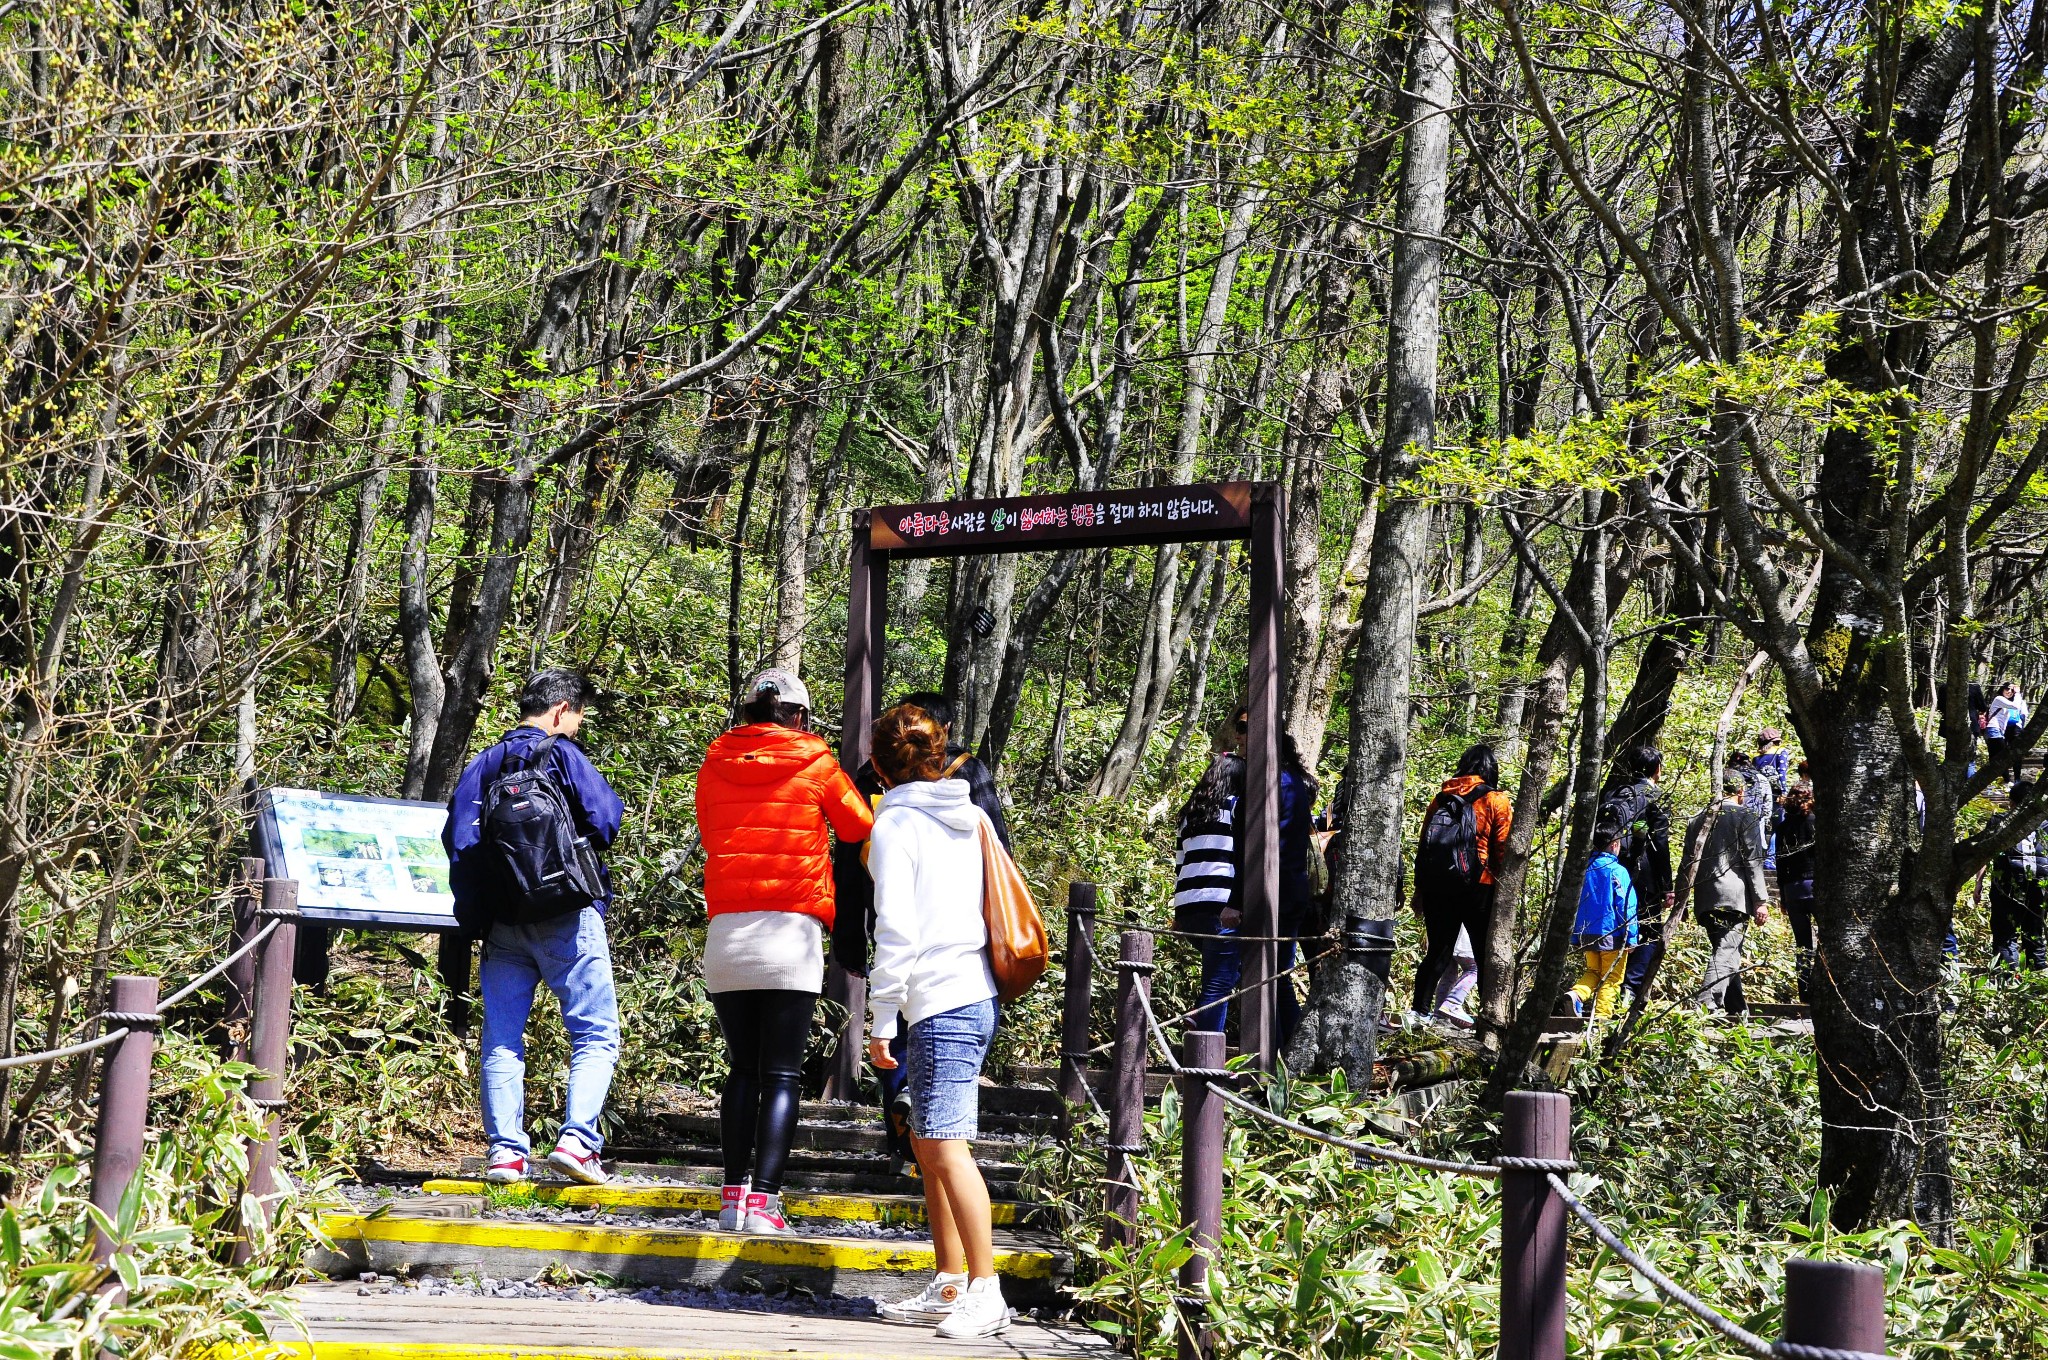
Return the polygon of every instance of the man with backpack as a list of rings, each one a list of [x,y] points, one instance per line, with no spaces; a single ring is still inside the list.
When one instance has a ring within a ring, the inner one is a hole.
[[[1596,832],[1604,830],[1615,836],[1615,857],[1628,874],[1640,907],[1638,943],[1629,953],[1619,1004],[1624,1011],[1631,1009],[1664,952],[1664,929],[1675,901],[1670,850],[1670,819],[1660,786],[1662,755],[1653,745],[1640,744],[1624,752],[1617,772],[1620,777],[1603,796],[1596,817]]]
[[[479,986],[483,1010],[481,1104],[490,1150],[484,1179],[496,1183],[520,1182],[528,1176],[531,1147],[525,1125],[525,1031],[537,987],[544,982],[558,999],[571,1047],[565,1114],[558,1144],[546,1162],[569,1178],[593,1185],[605,1182],[598,1125],[619,1054],[620,1030],[604,914],[612,896],[609,875],[598,854],[612,843],[621,825],[622,801],[574,741],[595,688],[578,672],[556,668],[532,675],[521,692],[521,723],[472,761],[457,784],[444,834],[458,924],[483,941]]]
[[[1502,863],[1512,828],[1513,803],[1498,787],[1497,760],[1491,747],[1480,743],[1465,750],[1452,777],[1446,780],[1426,811],[1415,861],[1415,904],[1424,921],[1428,949],[1415,974],[1410,1023],[1421,1024],[1434,1007],[1440,977],[1453,960],[1461,926],[1483,962],[1489,956],[1484,944],[1490,934],[1496,866]]]

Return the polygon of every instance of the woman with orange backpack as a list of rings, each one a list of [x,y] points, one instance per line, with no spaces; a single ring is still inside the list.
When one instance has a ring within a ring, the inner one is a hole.
[[[1500,778],[1493,748],[1479,743],[1463,752],[1453,776],[1445,781],[1426,811],[1415,861],[1415,904],[1425,924],[1427,947],[1414,979],[1410,1023],[1421,1024],[1435,1005],[1439,979],[1452,962],[1461,926],[1482,958],[1492,915],[1495,866],[1502,862],[1514,820],[1511,798],[1496,787]]]

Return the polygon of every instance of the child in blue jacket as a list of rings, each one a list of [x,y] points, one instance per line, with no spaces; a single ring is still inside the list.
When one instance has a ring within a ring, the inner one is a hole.
[[[1585,968],[1570,990],[1580,1015],[1590,1003],[1596,1019],[1611,1016],[1625,976],[1628,952],[1638,943],[1638,900],[1629,874],[1613,853],[1618,839],[1614,828],[1596,827],[1593,846],[1595,853],[1585,875],[1573,930],[1572,947],[1583,952]]]

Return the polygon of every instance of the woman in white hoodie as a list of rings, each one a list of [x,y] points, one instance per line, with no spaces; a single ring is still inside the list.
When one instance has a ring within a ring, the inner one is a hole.
[[[977,1128],[979,1077],[996,1028],[997,1010],[982,911],[982,831],[988,820],[972,802],[966,781],[943,778],[946,733],[924,710],[904,704],[881,715],[872,731],[873,767],[888,788],[877,809],[868,865],[875,883],[875,950],[869,978],[871,1060],[878,1069],[895,1066],[888,1043],[905,1024],[912,1147],[921,1170],[938,1274],[918,1296],[880,1310],[893,1321],[935,1323],[942,1338],[994,1336],[1011,1321],[996,1275],[988,1190],[970,1150]]]

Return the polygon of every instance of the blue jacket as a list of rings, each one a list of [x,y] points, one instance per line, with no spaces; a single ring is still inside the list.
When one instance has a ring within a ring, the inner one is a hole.
[[[489,861],[477,851],[481,835],[482,798],[490,783],[497,778],[508,756],[516,751],[522,757],[547,734],[532,726],[520,725],[477,756],[464,771],[451,798],[443,839],[450,861],[450,883],[458,921],[469,927],[473,921],[488,921],[491,895],[496,886]],[[624,806],[616,793],[573,739],[560,738],[551,751],[551,763],[570,796],[578,834],[588,837],[599,850],[610,846],[620,829]],[[613,898],[609,870],[600,863],[604,894],[595,904],[602,913]]]
[[[1596,855],[1586,872],[1574,925],[1572,948],[1582,950],[1611,950],[1635,947],[1638,942],[1638,900],[1628,872],[1611,853]]]

